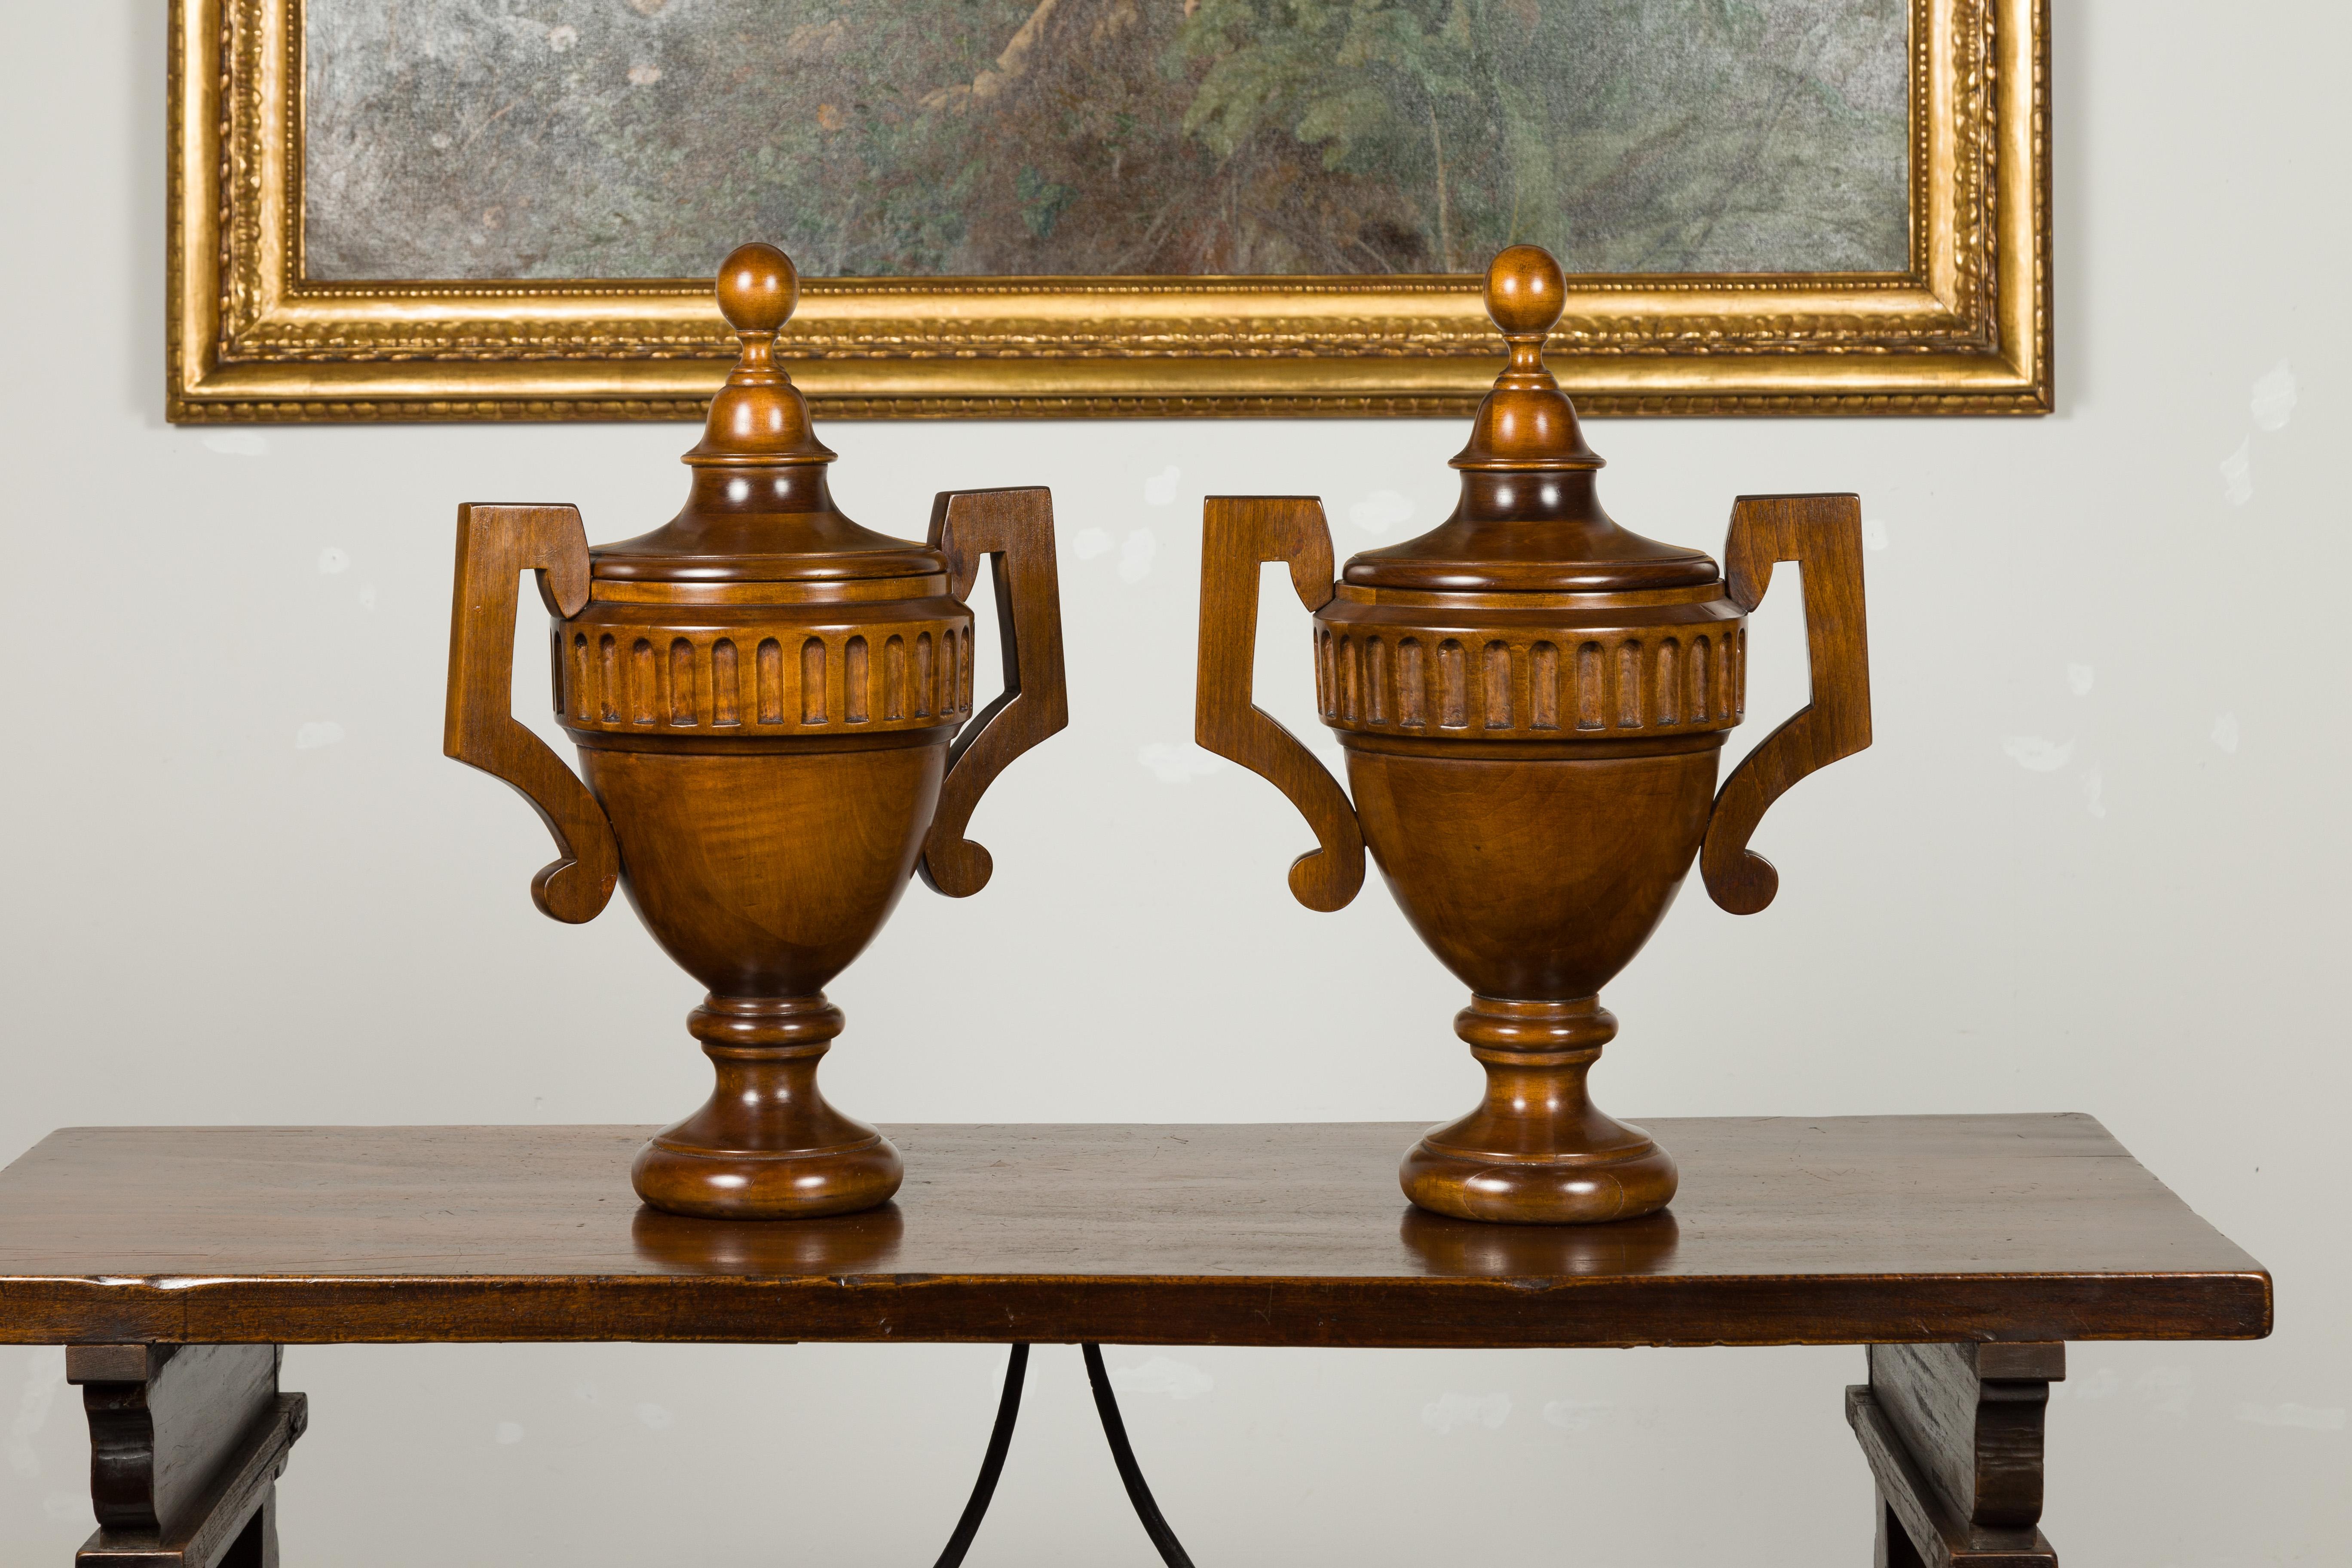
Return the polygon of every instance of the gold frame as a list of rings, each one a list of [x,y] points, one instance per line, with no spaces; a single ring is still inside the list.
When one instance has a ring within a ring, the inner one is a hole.
[[[173,422],[698,418],[736,352],[703,280],[316,283],[301,277],[303,0],[172,0],[166,411]],[[1904,274],[1663,275],[1573,278],[1551,363],[1590,414],[2042,414],[2053,407],[2049,313],[2048,0],[1912,0],[1912,252]],[[1255,279],[812,279],[782,347],[819,413],[842,417],[1463,415],[1490,384],[1501,346],[1484,318],[1475,277]]]

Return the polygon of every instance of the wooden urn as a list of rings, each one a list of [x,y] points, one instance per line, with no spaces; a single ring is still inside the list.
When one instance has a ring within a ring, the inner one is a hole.
[[[590,550],[578,510],[569,505],[471,505],[460,508],[445,751],[520,790],[552,832],[561,854],[531,884],[541,910],[564,922],[593,919],[620,883],[657,942],[709,993],[688,1022],[717,1071],[710,1100],[643,1148],[631,1173],[640,1197],[676,1215],[742,1219],[814,1216],[867,1208],[888,1200],[901,1182],[900,1156],[874,1129],[828,1106],[815,1084],[817,1065],[845,1021],[823,990],[875,937],[915,872],[950,897],[979,891],[992,872],[987,852],[962,836],[980,795],[1008,763],[1067,722],[1050,497],[1044,488],[942,493],[923,544],[864,529],[835,508],[805,401],[775,360],[774,339],[795,306],[798,280],[782,251],[755,243],[731,253],[717,279],[718,303],[741,341],[740,361],[713,401],[684,510],[652,533]],[[551,616],[555,713],[578,747],[585,784],[509,711],[519,573],[532,570]],[[973,717],[971,592],[983,557],[991,557],[1005,663],[1003,697]]]
[[[1868,745],[1870,730],[1858,500],[1851,495],[1742,497],[1733,508],[1723,570],[1704,552],[1654,542],[1614,523],[1596,499],[1597,458],[1542,357],[1562,305],[1563,276],[1548,252],[1523,245],[1498,255],[1486,277],[1486,308],[1508,346],[1509,363],[1475,414],[1454,514],[1418,539],[1355,555],[1334,583],[1332,546],[1319,501],[1311,498],[1211,498],[1205,510],[1196,726],[1200,744],[1254,769],[1284,790],[1315,829],[1320,847],[1292,865],[1290,888],[1312,910],[1339,910],[1360,888],[1366,846],[1413,928],[1474,994],[1454,1026],[1487,1074],[1485,1103],[1425,1136],[1405,1157],[1400,1178],[1415,1205],[1464,1219],[1564,1224],[1626,1219],[1664,1209],[1677,1187],[1675,1163],[1645,1132],[1601,1113],[1587,1095],[1587,1073],[1618,1027],[1598,995],[1657,928],[1696,856],[1716,901],[1737,914],[1761,910],[1777,891],[1777,873],[1746,845],[1769,802],[1808,773]],[[1344,748],[1354,803],[1302,745],[1251,701],[1260,563],[1283,562],[1313,619],[1318,709]],[[1780,561],[1801,562],[1812,700],[1756,748],[1717,793],[1719,751],[1744,710],[1745,624]]]

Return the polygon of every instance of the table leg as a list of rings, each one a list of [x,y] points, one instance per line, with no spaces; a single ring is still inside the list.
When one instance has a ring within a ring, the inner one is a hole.
[[[1845,1411],[1875,1478],[1878,1498],[1876,1568],[2055,1568],[2055,1553],[2037,1528],[2043,1501],[2043,1420],[2050,1382],[2064,1378],[2063,1343],[1930,1343],[1869,1346],[1869,1384],[1848,1388]]]
[[[274,1345],[126,1345],[68,1346],[68,1380],[82,1386],[92,1446],[92,1497],[100,1528],[77,1554],[77,1568],[278,1568],[274,1486],[307,1422],[306,1396],[278,1390],[280,1348]]]
[[[1906,1530],[1881,1489],[1876,1495],[1877,1522],[1873,1568],[1927,1568]]]

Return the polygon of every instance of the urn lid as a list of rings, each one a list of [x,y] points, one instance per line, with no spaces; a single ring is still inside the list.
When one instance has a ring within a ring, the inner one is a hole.
[[[1716,562],[1705,552],[1651,540],[1617,525],[1598,504],[1594,476],[1604,461],[1585,444],[1572,404],[1544,363],[1545,341],[1563,309],[1565,282],[1559,263],[1540,247],[1520,244],[1498,253],[1488,269],[1485,297],[1487,312],[1507,344],[1510,361],[1477,409],[1468,444],[1450,463],[1463,473],[1462,500],[1452,516],[1427,533],[1398,544],[1357,553],[1345,566],[1344,581],[1361,586],[1442,592],[1630,592],[1711,584],[1720,579]]]
[[[797,304],[798,275],[788,256],[773,246],[755,242],[737,247],[721,264],[715,289],[719,308],[741,342],[739,363],[712,401],[703,439],[681,459],[694,471],[689,495],[680,513],[656,531],[592,551],[594,577],[675,582],[819,581],[908,576],[945,572],[945,557],[935,548],[871,531],[837,510],[830,496],[825,474],[836,455],[816,439],[805,398],[776,361],[775,339]]]

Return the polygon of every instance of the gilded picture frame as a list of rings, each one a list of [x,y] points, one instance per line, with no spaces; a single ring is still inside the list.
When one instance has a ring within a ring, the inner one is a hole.
[[[303,273],[305,0],[171,0],[166,416],[175,423],[680,419],[698,418],[735,353],[705,279],[321,282]],[[1596,415],[2034,415],[2052,409],[2047,0],[1908,0],[1910,264],[1901,273],[1573,275],[1550,361],[1582,410]],[[1465,415],[1490,383],[1502,348],[1485,320],[1475,275],[1244,278],[810,279],[783,347],[819,414],[837,417],[1024,417]]]

